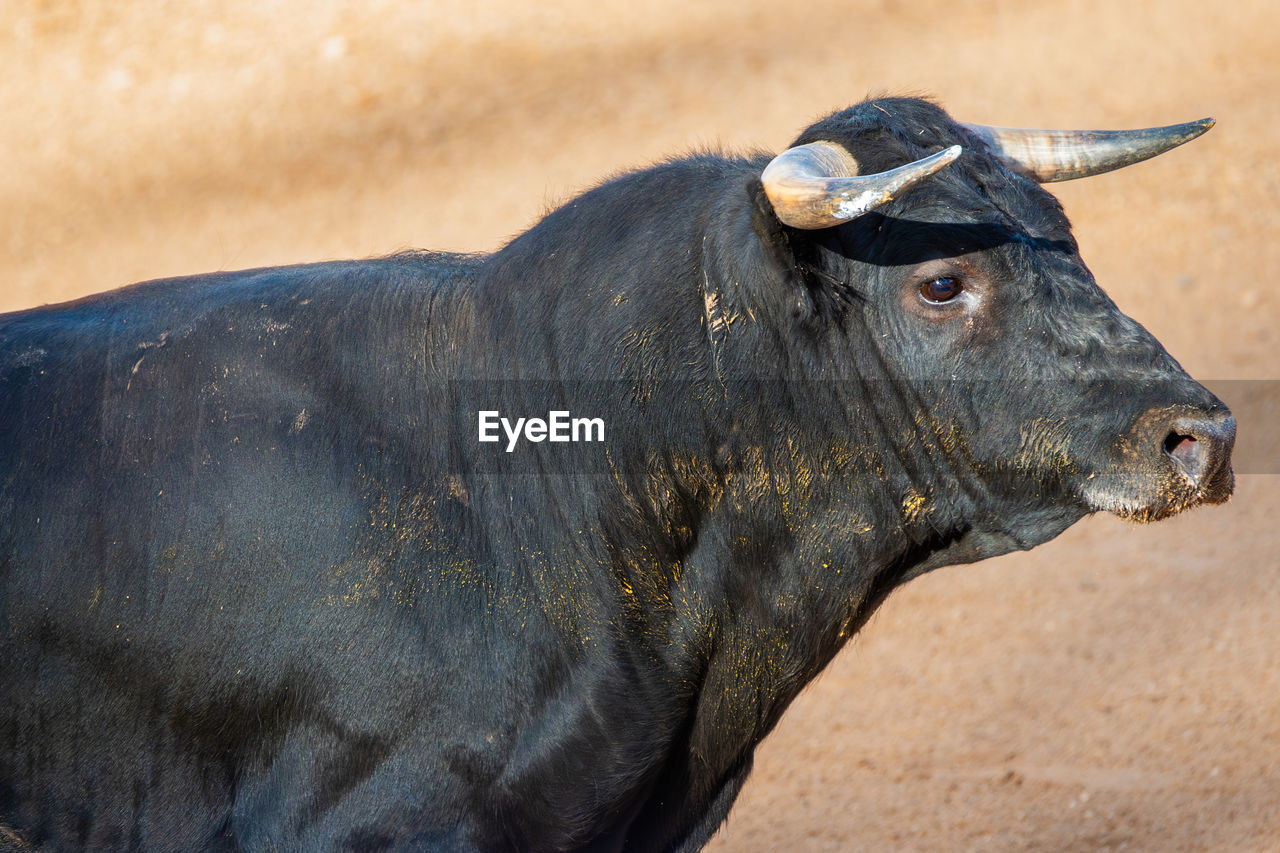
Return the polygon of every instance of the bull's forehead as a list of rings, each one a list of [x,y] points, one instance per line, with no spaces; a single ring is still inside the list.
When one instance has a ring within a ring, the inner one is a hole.
[[[964,151],[954,163],[909,190],[885,213],[919,221],[998,224],[1015,233],[1056,240],[1070,239],[1070,225],[1057,199],[1034,181],[1011,170],[990,151],[985,140],[957,122],[936,104],[914,98],[883,98],[862,103],[833,114],[809,127],[793,144],[822,140],[838,143],[854,156],[862,174],[886,171],[921,159],[958,144]]]
[[[967,148],[958,161],[918,189],[914,198],[904,194],[903,203],[913,219],[936,223],[952,223],[990,229],[1002,228],[1012,237],[1030,237],[1074,245],[1070,223],[1061,204],[1055,196],[1033,181],[1010,170],[984,150]],[[911,151],[902,154],[910,158]]]
[[[1066,218],[1049,211],[1020,217],[977,196],[975,192],[944,192],[921,190],[920,195],[933,197],[924,199],[907,199],[887,211],[874,213],[843,227],[840,240],[846,257],[884,267],[902,267],[941,259],[984,255],[988,262],[1026,266],[1042,253],[1056,257],[1055,267],[1078,272],[1084,271]]]

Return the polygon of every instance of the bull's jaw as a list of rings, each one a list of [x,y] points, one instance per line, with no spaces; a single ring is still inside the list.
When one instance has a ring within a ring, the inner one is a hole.
[[[1153,488],[1151,479],[1136,477],[1125,479],[1114,476],[1106,478],[1096,477],[1087,481],[1082,491],[1082,496],[1092,510],[1109,512],[1122,519],[1136,523],[1148,523],[1161,520],[1202,504],[1221,504],[1230,500],[1234,486],[1234,473],[1229,464],[1207,483],[1197,486],[1176,471],[1160,472]]]
[[[1087,513],[1073,504],[1058,507],[1045,507],[1029,513],[1009,513],[1017,520],[1003,519],[999,524],[987,522],[970,526],[964,532],[911,568],[901,577],[903,582],[938,568],[971,563],[1021,550],[1028,550],[1054,539]]]

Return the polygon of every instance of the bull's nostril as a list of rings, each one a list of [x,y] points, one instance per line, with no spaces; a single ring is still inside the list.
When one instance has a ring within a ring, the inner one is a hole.
[[[1166,454],[1173,456],[1181,449],[1186,449],[1190,443],[1196,442],[1196,439],[1192,436],[1174,431],[1168,434],[1165,439],[1163,444],[1163,448]]]
[[[1198,484],[1204,473],[1208,455],[1198,440],[1192,435],[1171,431],[1163,441],[1163,450],[1194,485]]]

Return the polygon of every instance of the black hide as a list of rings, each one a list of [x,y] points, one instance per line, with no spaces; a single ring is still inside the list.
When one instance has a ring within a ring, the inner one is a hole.
[[[572,200],[492,256],[417,255],[166,280],[0,318],[0,821],[49,850],[693,850],[720,826],[750,768],[753,750],[789,704],[896,585],[926,570],[1040,544],[1095,509],[1146,519],[1230,494],[1229,467],[1191,488],[1159,445],[1177,432],[1150,412],[1170,410],[1223,419],[1226,411],[1093,284],[1055,199],[999,164],[935,105],[889,98],[844,110],[808,129],[799,141],[835,140],[874,172],[962,143],[961,160],[882,208],[838,228],[803,233],[779,224],[760,188],[766,156],[695,155],[622,176]],[[557,409],[604,420],[605,441],[591,444],[478,442],[478,411],[533,418]],[[922,283],[960,276],[964,293],[944,306],[920,301]]]

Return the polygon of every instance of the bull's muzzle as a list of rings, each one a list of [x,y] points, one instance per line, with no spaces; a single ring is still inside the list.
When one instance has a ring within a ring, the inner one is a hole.
[[[1219,402],[1208,409],[1184,405],[1153,408],[1143,413],[1120,440],[1118,466],[1095,481],[1087,492],[1096,509],[1104,509],[1136,521],[1159,520],[1201,503],[1223,503],[1231,497],[1234,483],[1231,458],[1236,432],[1236,424],[1228,409]]]

